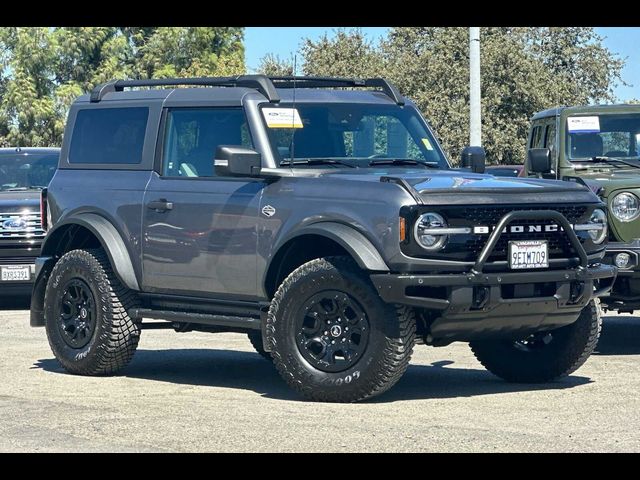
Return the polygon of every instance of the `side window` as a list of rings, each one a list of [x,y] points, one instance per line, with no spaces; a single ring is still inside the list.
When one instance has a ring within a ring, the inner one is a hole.
[[[531,141],[529,147],[532,148],[543,148],[544,134],[543,126],[538,125],[534,127],[532,134]]]
[[[244,112],[241,108],[218,108],[214,109],[192,108],[176,108],[168,111],[163,152],[163,176],[172,177],[214,177],[214,157],[216,149],[219,145],[239,145],[250,148],[253,146]]]
[[[148,117],[148,107],[129,107],[127,108],[101,108],[81,109],[77,114],[73,130],[69,154],[69,163],[81,164],[139,164],[142,160],[142,154]]]
[[[545,141],[544,146],[550,150],[550,155],[552,159],[556,159],[556,126],[555,121],[553,123],[547,124],[546,128]]]

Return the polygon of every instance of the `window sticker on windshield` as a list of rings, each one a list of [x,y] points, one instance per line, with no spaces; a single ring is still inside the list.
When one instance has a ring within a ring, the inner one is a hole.
[[[263,108],[262,111],[268,127],[271,128],[303,128],[303,125],[297,109],[293,108]]]
[[[582,117],[570,117],[567,119],[568,123],[568,131],[571,133],[599,133],[600,131],[599,116],[584,116]]]
[[[422,138],[422,141],[424,145],[427,149],[428,150],[433,150],[433,147],[431,143],[428,138]]]

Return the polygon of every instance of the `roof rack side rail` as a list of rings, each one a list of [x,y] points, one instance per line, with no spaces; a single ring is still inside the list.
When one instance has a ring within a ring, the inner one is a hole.
[[[266,97],[271,103],[277,103],[281,100],[272,82],[267,76],[261,75],[243,75],[235,77],[216,77],[182,78],[146,79],[134,80],[116,80],[104,83],[97,86],[92,90],[90,97],[90,102],[100,102],[107,93],[125,90],[123,88],[144,87],[169,86],[187,85],[210,86],[243,87],[256,89]]]

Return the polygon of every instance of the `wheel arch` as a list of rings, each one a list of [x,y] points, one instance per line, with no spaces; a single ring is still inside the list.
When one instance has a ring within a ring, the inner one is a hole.
[[[333,255],[348,255],[364,270],[382,272],[389,271],[389,268],[373,244],[361,233],[349,226],[334,222],[320,222],[299,229],[284,238],[274,250],[263,280],[263,286],[268,298],[272,298],[281,281],[297,267],[313,259]]]
[[[114,225],[105,218],[95,213],[80,213],[66,219],[57,225],[48,233],[42,248],[41,257],[57,257],[74,248],[102,247],[106,253],[117,277],[128,288],[136,291],[140,290],[139,282],[124,240]]]

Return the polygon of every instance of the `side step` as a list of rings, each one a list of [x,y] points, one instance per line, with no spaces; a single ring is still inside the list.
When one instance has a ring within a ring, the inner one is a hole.
[[[150,309],[144,308],[134,308],[129,310],[129,315],[133,318],[147,318],[170,321],[171,322],[179,322],[236,328],[261,330],[261,320],[258,318],[223,315],[197,313]]]

